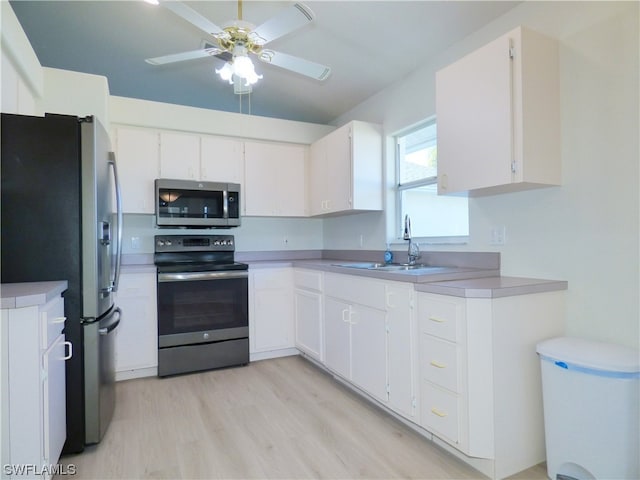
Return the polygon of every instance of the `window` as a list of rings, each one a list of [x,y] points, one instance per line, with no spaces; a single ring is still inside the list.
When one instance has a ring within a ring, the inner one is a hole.
[[[468,236],[468,199],[464,197],[437,196],[437,131],[435,118],[417,127],[396,136],[396,142],[397,214],[397,231],[402,232],[405,214],[411,217],[412,237],[428,238],[434,241],[451,242],[460,241],[462,237]]]

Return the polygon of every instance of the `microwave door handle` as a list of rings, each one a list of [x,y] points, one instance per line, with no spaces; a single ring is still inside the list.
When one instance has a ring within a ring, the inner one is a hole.
[[[228,197],[228,189],[225,188],[223,191],[223,216],[224,220],[229,218]]]
[[[115,293],[118,289],[121,267],[122,248],[123,226],[123,217],[122,194],[114,152],[109,152],[109,163],[113,168],[116,202],[117,230],[116,234],[117,240],[115,253],[116,257],[115,271],[114,271],[111,291]]]

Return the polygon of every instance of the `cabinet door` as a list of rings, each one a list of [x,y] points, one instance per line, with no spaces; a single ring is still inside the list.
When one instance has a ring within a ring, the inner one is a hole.
[[[386,340],[386,316],[384,311],[360,305],[353,305],[350,318],[351,324],[351,370],[353,382],[370,394],[383,401],[387,401],[387,363]]]
[[[254,142],[245,142],[245,214],[249,216],[305,216],[307,211],[305,168],[306,150],[304,146],[296,145],[260,143]]]
[[[116,372],[157,367],[157,316],[156,277],[154,273],[122,273],[120,280],[120,285],[117,294],[117,302],[122,311],[120,326],[116,329],[115,350]]]
[[[200,180],[200,136],[169,132],[160,132],[160,174],[161,178],[192,180]]]
[[[325,365],[330,369],[347,379],[351,379],[351,342],[350,305],[343,301],[331,297],[325,296],[324,310],[325,312],[325,333],[324,337],[325,345]]]
[[[417,379],[416,364],[417,360],[416,355],[417,346],[414,333],[415,323],[412,306],[413,302],[413,288],[404,288],[391,284],[386,284],[387,318],[388,371],[389,399],[390,406],[407,418],[413,418],[416,414],[416,389]]]
[[[65,336],[61,334],[43,355],[43,400],[42,404],[43,412],[43,435],[44,443],[43,464],[56,464],[59,458],[66,439],[66,419],[65,346]]]
[[[310,164],[309,187],[309,205],[310,215],[320,215],[326,213],[328,208],[327,201],[329,197],[328,189],[329,181],[328,176],[327,153],[327,140],[326,137],[313,143],[310,148]]]
[[[159,169],[159,140],[157,131],[119,127],[116,131],[116,139],[117,145],[116,150],[118,166],[121,182],[124,213],[142,213],[151,214],[155,213],[155,205],[154,180],[160,176]]]
[[[295,289],[295,341],[296,347],[318,360],[322,360],[322,294],[306,290]]]
[[[264,269],[251,273],[252,279],[252,315],[250,315],[251,347],[251,352],[260,352],[284,349],[294,347],[293,290],[292,273],[290,269]]]
[[[64,301],[62,297],[59,297],[49,302],[40,310],[41,328],[41,347],[44,351],[53,343],[62,332],[64,328],[66,319],[64,312]]]
[[[436,73],[436,107],[438,123],[438,194],[455,192],[511,183],[512,139],[512,92],[511,75],[512,61],[509,54],[510,42],[508,37],[503,36]]]
[[[352,186],[353,182],[352,173],[351,140],[351,134],[350,125],[346,125],[330,133],[326,138],[327,142],[326,149],[326,158],[328,174],[327,211],[332,212],[346,211],[352,209]]]
[[[243,143],[237,139],[211,136],[201,136],[200,167],[201,180],[208,181],[236,183],[244,185],[244,172]]]

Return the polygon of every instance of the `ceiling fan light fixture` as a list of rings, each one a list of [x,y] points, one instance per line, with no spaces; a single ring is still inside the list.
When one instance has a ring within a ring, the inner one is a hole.
[[[249,87],[254,84],[263,77],[255,72],[255,68],[252,61],[249,57],[247,48],[242,44],[237,44],[234,49],[232,61],[228,62],[220,69],[215,70],[223,80],[229,81],[230,84],[235,84],[235,80],[241,79],[245,81],[245,87]]]
[[[248,78],[256,75],[254,66],[251,60],[248,56],[242,55],[244,56],[235,56],[233,60],[233,65],[234,73],[239,76],[243,78]]]
[[[233,66],[228,62],[225,62],[224,66],[220,69],[215,69],[215,72],[220,75],[221,79],[229,82],[229,84],[234,84],[233,80],[234,70]]]

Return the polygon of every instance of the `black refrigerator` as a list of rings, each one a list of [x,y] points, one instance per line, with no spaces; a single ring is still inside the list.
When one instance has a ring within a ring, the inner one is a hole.
[[[99,443],[105,433],[115,408],[115,367],[114,346],[115,332],[120,320],[120,311],[115,302],[120,266],[122,231],[122,211],[115,159],[107,132],[96,118],[48,114],[43,117],[8,114],[1,115],[1,202],[0,206],[1,254],[1,283],[68,280],[68,289],[64,294],[66,321],[64,331],[67,340],[72,343],[72,356],[66,363],[66,403],[67,437],[63,453],[81,452],[87,444]]]

